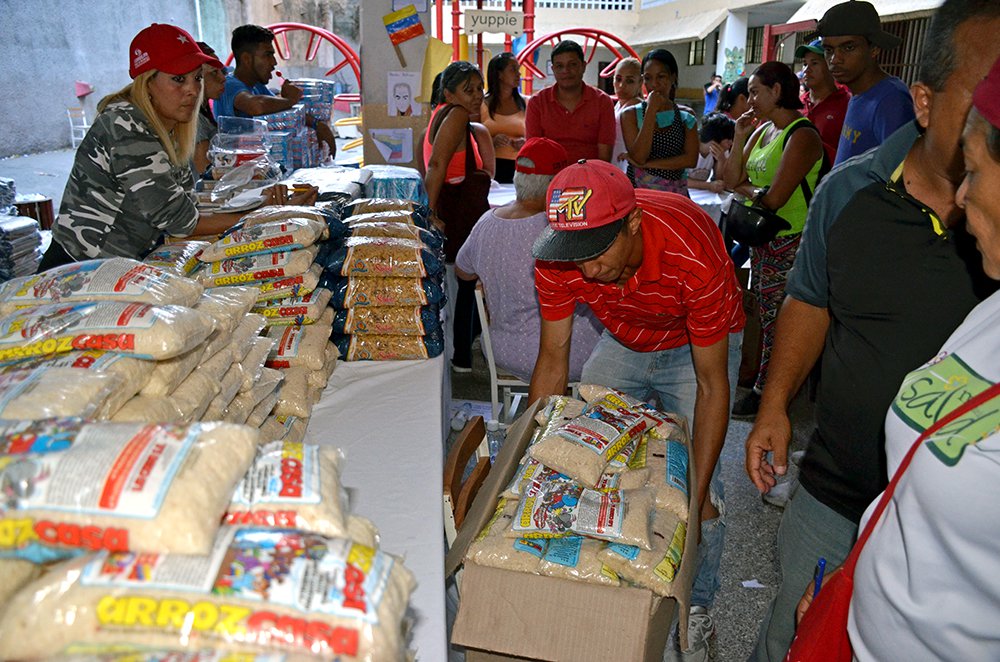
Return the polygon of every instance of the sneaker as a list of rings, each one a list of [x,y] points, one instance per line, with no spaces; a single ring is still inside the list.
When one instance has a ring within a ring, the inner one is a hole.
[[[461,366],[457,364],[453,361],[451,365],[453,372],[461,374],[467,374],[472,372],[472,366]]]
[[[744,396],[735,403],[732,409],[732,415],[735,417],[754,417],[758,410],[761,398],[760,394],[753,390],[751,390]]]
[[[678,650],[679,644],[679,637],[676,629],[672,632],[663,658],[664,662],[707,662],[710,658],[709,650],[711,641],[715,634],[714,622],[705,607],[697,606],[692,606],[689,613],[688,632],[688,640],[689,648],[683,651]]]
[[[779,508],[783,509],[797,488],[799,483],[796,479],[788,479],[778,483],[767,492],[761,495],[764,502]]]

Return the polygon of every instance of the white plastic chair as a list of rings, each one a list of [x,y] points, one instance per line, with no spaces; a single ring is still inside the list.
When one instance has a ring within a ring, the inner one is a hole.
[[[76,149],[85,136],[91,125],[87,121],[86,113],[83,107],[70,107],[66,109],[70,124],[72,148]]]
[[[485,304],[483,287],[481,281],[477,285],[475,292],[477,308],[481,325],[481,343],[486,359],[490,375],[491,397],[493,417],[499,420],[499,394],[501,387],[503,391],[503,415],[506,422],[510,422],[520,403],[522,396],[526,395],[529,385],[512,375],[498,372],[493,353],[490,336],[488,315]]]

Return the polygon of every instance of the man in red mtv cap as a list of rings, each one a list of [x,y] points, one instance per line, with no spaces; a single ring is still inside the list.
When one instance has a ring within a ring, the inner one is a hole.
[[[546,192],[554,176],[568,164],[567,152],[558,142],[545,138],[530,138],[523,144],[515,160],[514,184],[516,196],[515,202],[486,212],[479,220],[456,257],[456,274],[461,279],[482,281],[490,317],[490,338],[497,367],[527,382],[537,359],[533,349],[538,347],[540,320],[534,282],[535,261],[532,255],[532,243],[547,225]],[[599,340],[603,326],[585,306],[579,305],[573,315],[573,343],[569,360],[569,377],[572,382],[579,380],[583,365]]]
[[[559,173],[548,188],[548,227],[534,243],[536,284],[542,320],[538,359],[531,379],[530,400],[565,391],[572,335],[572,313],[576,302],[586,303],[607,328],[583,370],[581,382],[611,386],[643,400],[656,396],[662,409],[687,416],[691,429],[702,523],[699,566],[692,591],[688,658],[707,659],[707,640],[714,630],[707,612],[717,591],[724,532],[721,483],[717,466],[729,420],[729,407],[739,367],[744,321],[742,295],[720,233],[712,219],[688,198],[669,193],[634,189],[622,171],[603,161],[580,161]]]

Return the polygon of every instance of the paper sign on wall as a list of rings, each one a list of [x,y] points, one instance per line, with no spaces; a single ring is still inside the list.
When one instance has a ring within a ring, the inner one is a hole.
[[[523,33],[524,17],[523,12],[512,11],[480,10],[467,9],[464,13],[464,29],[467,34],[478,34],[486,32],[495,33],[503,33],[517,37]]]
[[[415,72],[389,71],[387,75],[387,115],[392,116],[418,116],[422,114],[422,105],[416,100],[421,98],[421,77],[419,73]]]
[[[401,164],[413,162],[412,128],[382,128],[369,130],[370,138],[386,162],[390,164]]]

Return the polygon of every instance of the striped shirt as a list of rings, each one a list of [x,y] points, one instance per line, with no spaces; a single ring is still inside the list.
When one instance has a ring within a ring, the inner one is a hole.
[[[742,307],[742,295],[732,263],[725,251],[721,234],[712,219],[689,199],[675,194],[649,190],[636,190],[637,205],[642,211],[643,260],[635,274],[623,287],[585,279],[573,262],[537,262],[535,274],[542,319],[557,321],[572,315],[576,301],[588,304],[597,317],[620,342],[634,351],[650,352],[676,348],[688,344],[708,346],[743,328],[745,319]]]

